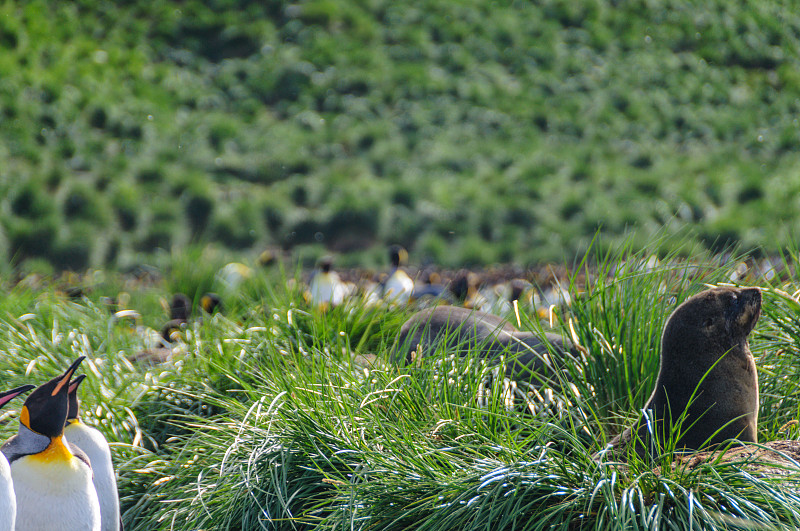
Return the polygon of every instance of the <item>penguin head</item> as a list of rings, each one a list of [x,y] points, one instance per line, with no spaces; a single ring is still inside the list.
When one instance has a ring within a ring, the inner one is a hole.
[[[530,287],[530,283],[524,280],[520,279],[512,279],[510,283],[510,287],[509,302],[517,301],[522,297],[526,290]]]
[[[65,373],[36,388],[25,400],[20,416],[20,423],[27,428],[36,433],[53,438],[62,435],[69,407],[69,382],[72,375],[86,356],[81,356],[69,367]]]
[[[266,249],[259,255],[258,260],[259,265],[264,266],[268,266],[274,263],[277,259],[276,253],[272,250]]]
[[[79,420],[79,401],[77,395],[77,391],[80,384],[85,378],[86,374],[80,374],[70,381],[68,389],[68,402],[67,425],[70,421]]]
[[[178,319],[173,319],[164,324],[161,330],[161,337],[165,343],[165,346],[169,346],[174,342],[178,340],[183,340],[183,332],[186,327],[186,322]]]
[[[322,273],[329,273],[331,270],[333,262],[333,256],[324,256],[319,260],[318,265],[319,268]]]
[[[457,272],[455,276],[448,285],[448,288],[458,302],[463,303],[467,301],[474,289],[473,285],[475,280],[471,278],[471,274],[467,269],[462,269]]]
[[[170,303],[170,320],[180,320],[187,321],[190,316],[192,303],[188,296],[182,293],[175,293]]]
[[[208,292],[201,297],[200,301],[200,305],[203,311],[208,314],[213,314],[216,309],[221,311],[222,307],[221,298],[217,294],[212,292]]]
[[[408,259],[408,253],[405,248],[399,245],[392,245],[389,250],[391,265],[396,268],[407,263]]]

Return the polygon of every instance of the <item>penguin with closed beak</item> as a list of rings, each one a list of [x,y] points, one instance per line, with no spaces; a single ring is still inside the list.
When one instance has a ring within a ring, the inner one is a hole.
[[[122,529],[118,491],[111,456],[110,448],[104,436],[97,429],[83,423],[80,418],[77,391],[80,384],[87,376],[82,374],[75,377],[69,384],[69,405],[64,435],[70,444],[79,448],[88,456],[92,465],[93,479],[100,505],[101,519],[101,530],[106,531],[118,531]]]
[[[69,382],[73,374],[85,357],[81,356],[61,375],[36,388],[26,399],[22,408],[18,433],[3,444],[1,451],[9,461],[17,505],[16,531],[48,530],[83,531],[100,531],[101,527],[99,500],[92,479],[92,469],[89,459],[84,452],[68,443],[63,436],[64,426],[67,418]]]
[[[8,462],[4,457],[0,457],[0,530],[7,531],[13,531],[16,517],[16,500],[12,482],[11,471]],[[0,394],[0,408],[17,396],[36,387],[32,385],[25,385]]]
[[[414,288],[414,282],[402,268],[408,262],[408,252],[401,245],[392,245],[389,250],[390,260],[392,267],[386,280],[383,285],[383,291],[382,296],[387,302],[398,305],[404,305],[408,303]]]

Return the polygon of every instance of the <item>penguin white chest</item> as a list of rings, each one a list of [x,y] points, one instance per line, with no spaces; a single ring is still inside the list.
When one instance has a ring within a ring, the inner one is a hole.
[[[13,487],[10,467],[5,457],[0,454],[0,531],[12,531],[14,527],[16,512],[16,501]]]
[[[312,280],[310,287],[311,299],[314,304],[323,304],[327,303],[332,306],[336,306],[343,303],[346,291],[345,287],[339,278],[335,273],[318,273]]]
[[[17,502],[16,531],[100,531],[100,509],[90,467],[74,456],[50,455],[46,452],[21,457],[13,461],[10,468]]]
[[[111,453],[107,442],[101,433],[97,430],[80,422],[72,422],[65,427],[64,435],[68,443],[81,449],[89,458],[92,465],[93,481],[100,505],[102,531],[118,531],[120,519],[119,499],[115,475],[111,458]]]
[[[386,281],[384,292],[384,297],[387,301],[398,304],[406,304],[409,300],[414,287],[414,282],[404,271],[397,269]]]

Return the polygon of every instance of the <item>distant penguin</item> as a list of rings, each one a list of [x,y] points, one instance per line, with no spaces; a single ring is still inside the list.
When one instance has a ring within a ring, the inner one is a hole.
[[[516,278],[507,282],[499,283],[488,287],[484,296],[487,302],[487,311],[496,315],[505,316],[514,311],[514,303],[516,300],[519,305],[520,300],[526,292],[533,287],[530,283],[521,279]]]
[[[69,444],[77,447],[88,455],[92,466],[93,474],[93,481],[100,505],[101,519],[101,530],[106,531],[118,531],[122,528],[119,504],[119,499],[115,475],[111,459],[111,451],[105,438],[98,430],[83,423],[79,415],[79,403],[77,392],[80,383],[85,379],[85,375],[80,375],[70,382],[68,395],[69,405],[64,435]]]
[[[20,414],[19,432],[3,444],[1,451],[9,461],[17,505],[16,531],[51,530],[80,531],[101,531],[99,500],[92,479],[92,469],[89,459],[84,452],[65,441],[63,435],[68,409],[68,394],[70,378],[85,357],[81,356],[75,361],[63,375],[55,378],[35,389],[26,399]]]
[[[192,301],[189,297],[182,293],[175,293],[172,298],[169,306],[170,316],[171,320],[187,322],[191,314]]]
[[[452,295],[456,304],[465,308],[481,310],[489,304],[484,295],[479,292],[478,285],[482,283],[479,275],[465,269],[461,269],[455,275],[448,285],[448,289]]]
[[[401,267],[406,264],[408,257],[407,251],[401,246],[397,245],[390,246],[390,259],[392,267],[386,280],[384,280],[382,298],[388,302],[403,305],[408,303],[414,288],[414,282],[409,276]]]
[[[327,256],[319,260],[317,271],[315,270],[309,282],[309,288],[306,295],[312,305],[325,309],[343,304],[348,291],[347,287],[336,272],[332,270],[333,257]]]
[[[243,263],[233,262],[227,264],[218,271],[215,277],[221,288],[224,295],[228,296],[233,294],[238,291],[242,284],[251,278],[253,274],[252,269]]]
[[[200,302],[200,307],[203,312],[209,315],[213,315],[217,311],[222,311],[222,302],[220,296],[215,293],[211,292],[207,292],[201,297]]]
[[[172,298],[169,305],[169,310],[170,318],[162,329],[162,336],[167,340],[171,339],[165,333],[185,327],[191,315],[192,303],[191,299],[183,293],[175,293]]]
[[[152,366],[169,362],[186,354],[186,340],[184,334],[186,327],[186,322],[171,320],[164,325],[159,334],[150,328],[143,336],[146,347],[128,356],[127,360],[136,366]]]
[[[10,531],[14,529],[17,505],[13,487],[10,467],[5,457],[0,457],[0,530],[5,531]],[[20,394],[36,387],[32,385],[25,385],[0,394],[0,408]]]

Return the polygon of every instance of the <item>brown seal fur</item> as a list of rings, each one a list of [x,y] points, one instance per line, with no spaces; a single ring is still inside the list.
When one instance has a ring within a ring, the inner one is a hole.
[[[571,342],[556,334],[546,332],[545,339],[551,345],[552,353],[540,337],[530,332],[522,332],[505,320],[495,315],[466,308],[451,306],[439,306],[422,310],[415,314],[402,325],[394,346],[394,358],[396,362],[412,363],[415,352],[418,356],[427,354],[442,343],[448,350],[464,355],[477,348],[481,357],[494,362],[503,354],[515,362],[506,364],[506,376],[512,379],[528,381],[537,385],[555,375],[556,369],[561,367],[563,357],[572,355],[579,356]]]
[[[678,307],[668,319],[663,332],[659,371],[655,387],[645,409],[656,424],[650,427],[644,417],[610,442],[617,457],[624,457],[624,448],[633,442],[636,452],[642,457],[657,455],[662,449],[657,447],[651,433],[655,433],[657,441],[665,441],[683,413],[686,412],[675,449],[695,450],[715,445],[729,439],[751,442],[757,442],[756,427],[759,401],[757,371],[747,340],[760,315],[762,294],[758,288],[717,287],[703,292],[690,298]]]

